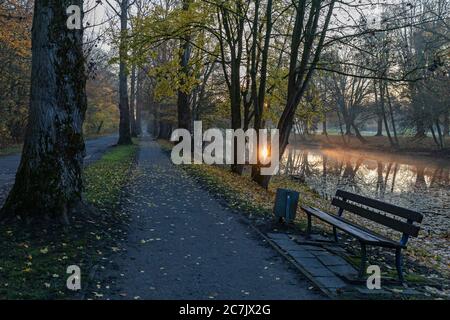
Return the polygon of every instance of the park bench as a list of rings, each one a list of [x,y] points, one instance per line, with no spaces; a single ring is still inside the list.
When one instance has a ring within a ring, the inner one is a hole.
[[[366,245],[376,246],[395,249],[396,268],[400,282],[403,282],[402,263],[402,249],[406,249],[407,242],[410,236],[417,237],[420,229],[415,223],[421,224],[424,215],[417,212],[390,204],[341,190],[338,190],[332,200],[332,205],[338,208],[337,215],[327,213],[313,207],[303,206],[302,209],[308,216],[308,224],[307,231],[310,236],[312,227],[311,222],[313,216],[329,224],[333,227],[334,241],[338,241],[337,229],[354,237],[360,242],[361,248],[361,262],[359,272],[359,278],[364,277],[367,259],[366,250]],[[346,211],[372,221],[383,226],[402,233],[401,239],[396,241],[346,219],[342,215]]]

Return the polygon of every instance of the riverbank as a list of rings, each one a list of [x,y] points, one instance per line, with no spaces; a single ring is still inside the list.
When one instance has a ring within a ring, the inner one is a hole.
[[[375,136],[364,136],[365,143],[361,141],[355,136],[345,136],[346,143],[341,135],[324,135],[319,134],[315,135],[291,135],[290,144],[293,148],[298,145],[306,145],[324,148],[336,148],[357,151],[367,151],[389,153],[397,155],[405,155],[441,157],[444,159],[450,159],[450,137],[445,138],[445,146],[448,146],[443,150],[439,150],[432,137],[426,137],[418,139],[413,137],[407,137],[403,136],[399,137],[399,147],[395,148],[391,146],[388,137],[384,136],[379,137]]]

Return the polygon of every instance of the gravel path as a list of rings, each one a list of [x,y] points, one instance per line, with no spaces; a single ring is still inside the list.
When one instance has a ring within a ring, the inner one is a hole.
[[[96,273],[96,278],[103,279],[91,297],[107,299],[321,299],[326,298],[316,290],[313,285],[286,261],[271,247],[248,225],[243,217],[227,209],[180,169],[173,165],[157,144],[148,138],[143,138],[138,157],[138,169],[135,180],[128,188],[124,208],[130,214],[131,220],[127,231],[128,237],[113,262]]]

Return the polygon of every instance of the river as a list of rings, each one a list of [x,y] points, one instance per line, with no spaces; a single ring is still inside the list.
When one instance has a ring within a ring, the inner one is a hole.
[[[381,200],[423,213],[425,217],[422,226],[428,233],[444,235],[449,233],[450,227],[450,161],[446,159],[437,159],[432,157],[401,155],[362,151],[352,151],[304,146],[289,147],[285,152],[280,169],[281,174],[291,175],[306,183],[320,194],[329,197],[334,194],[338,188]]]

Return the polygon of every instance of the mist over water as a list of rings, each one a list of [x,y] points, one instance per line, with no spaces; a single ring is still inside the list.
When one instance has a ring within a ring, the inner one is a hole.
[[[387,155],[382,153],[346,151],[337,149],[323,149],[305,146],[296,146],[286,150],[281,165],[281,174],[293,176],[305,181],[309,186],[320,194],[330,197],[339,189],[347,190],[421,212],[426,216],[422,225],[424,229],[433,233],[443,234],[448,233],[450,222],[450,161],[428,157],[423,157]]]

